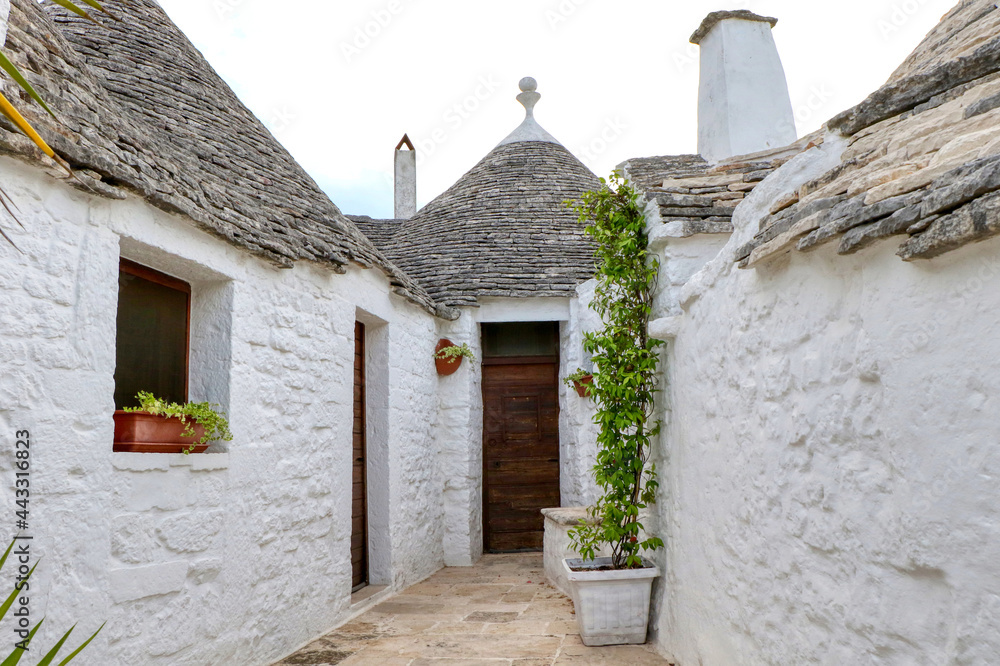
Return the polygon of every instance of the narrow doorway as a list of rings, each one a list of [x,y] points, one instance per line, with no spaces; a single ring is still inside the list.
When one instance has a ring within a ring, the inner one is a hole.
[[[559,326],[557,322],[533,322],[525,323],[482,324],[483,346],[484,466],[484,549],[489,552],[506,552],[542,550],[544,525],[541,509],[560,506],[559,415]]]
[[[355,355],[353,385],[353,425],[352,484],[352,531],[351,542],[352,592],[358,591],[369,583],[368,548],[367,486],[366,410],[365,325],[356,321],[355,330]]]

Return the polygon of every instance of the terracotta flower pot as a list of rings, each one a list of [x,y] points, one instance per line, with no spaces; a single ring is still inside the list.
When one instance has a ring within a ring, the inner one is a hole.
[[[190,449],[191,445],[201,440],[205,433],[204,427],[196,423],[193,424],[194,435],[189,437],[184,436],[185,424],[180,418],[159,416],[144,412],[127,412],[119,410],[114,413],[115,429],[113,450],[117,452],[170,453],[181,453]],[[193,453],[204,452],[210,446],[206,443],[195,447]]]
[[[445,359],[436,358],[436,354],[446,347],[454,346],[453,342],[447,339],[441,339],[437,345],[435,351],[435,363],[438,374],[442,376],[447,376],[455,373],[461,365],[463,358],[461,356]]]
[[[588,397],[588,386],[592,385],[593,381],[593,375],[586,375],[578,380],[574,380],[574,386],[578,394],[581,398]]]

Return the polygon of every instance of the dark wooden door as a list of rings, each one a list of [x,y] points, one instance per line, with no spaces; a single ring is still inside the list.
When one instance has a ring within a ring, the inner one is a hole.
[[[352,587],[354,592],[368,584],[368,541],[366,467],[366,393],[365,370],[365,326],[359,322],[355,328],[354,396],[353,417],[352,522],[351,552],[352,574]]]
[[[558,408],[558,362],[541,359],[484,359],[483,372],[484,416],[484,526],[486,551],[503,552],[542,549],[544,524],[540,509],[560,506]]]

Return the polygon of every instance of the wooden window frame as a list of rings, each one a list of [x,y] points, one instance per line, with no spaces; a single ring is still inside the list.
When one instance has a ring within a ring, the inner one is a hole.
[[[191,298],[192,292],[190,284],[182,280],[124,258],[120,258],[120,271],[186,294],[184,373],[184,390],[183,401],[187,402],[189,398],[190,370],[191,320]]]

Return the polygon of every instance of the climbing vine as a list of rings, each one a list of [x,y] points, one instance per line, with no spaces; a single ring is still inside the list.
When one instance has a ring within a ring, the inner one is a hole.
[[[659,433],[660,424],[653,416],[659,341],[648,337],[648,325],[658,270],[658,260],[649,253],[644,219],[637,192],[616,172],[597,189],[584,194],[580,203],[573,205],[588,234],[597,243],[597,286],[591,308],[601,316],[603,329],[585,335],[585,349],[592,354],[595,370],[590,394],[598,405],[594,421],[600,427],[595,477],[604,494],[589,511],[595,524],[581,524],[569,532],[574,548],[587,560],[592,560],[604,544],[610,546],[614,569],[642,567],[641,553],[663,547],[662,539],[644,536],[638,513],[654,501],[657,484],[655,466],[649,462],[651,440]]]

